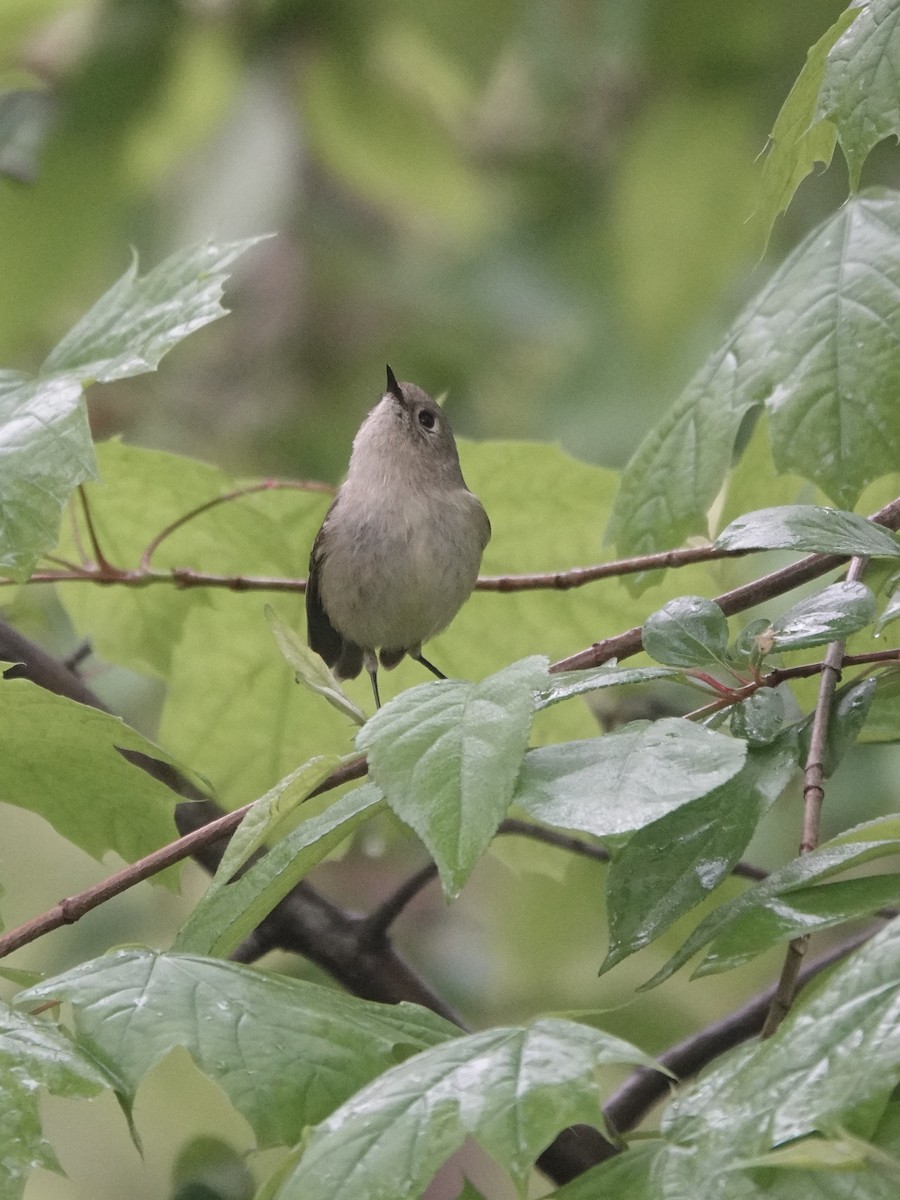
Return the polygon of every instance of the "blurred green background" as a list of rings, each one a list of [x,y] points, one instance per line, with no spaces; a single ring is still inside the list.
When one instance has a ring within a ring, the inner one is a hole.
[[[192,454],[244,475],[340,478],[358,421],[382,388],[384,363],[447,400],[454,427],[467,437],[553,440],[592,464],[621,467],[776,261],[846,195],[843,165],[806,180],[765,253],[753,213],[765,138],[809,48],[845,6],[838,0],[760,0],[752,5],[723,5],[712,0],[328,0],[2,0],[0,21],[0,367],[33,370],[68,328],[125,269],[133,246],[146,269],[190,241],[275,233],[240,262],[226,299],[234,315],[190,338],[153,374],[92,390],[94,436]],[[598,985],[595,973],[603,951],[600,869],[508,839],[478,869],[462,898],[449,912],[436,892],[423,895],[397,931],[406,951],[476,1024],[525,1018],[540,1009],[615,1008],[604,1024],[653,1051],[730,1007],[778,969],[772,957],[709,985],[677,980],[662,993],[631,999],[654,966],[641,956]],[[48,1104],[52,1132],[69,1181],[40,1172],[29,1186],[28,1199],[173,1195],[172,1163],[189,1136],[214,1133],[242,1151],[250,1133],[187,1062],[171,1061],[142,1090],[137,1117],[148,1151],[142,1164],[112,1102]],[[141,888],[30,949],[25,965],[54,972],[123,940],[165,945],[205,882],[189,867],[182,898]],[[4,918],[13,925],[105,873],[25,813],[4,807]],[[317,882],[346,905],[370,906],[422,858],[415,847],[383,860],[394,834],[375,829],[361,855],[318,871]],[[755,861],[770,862],[793,852],[795,812],[756,848]],[[107,681],[106,697],[128,711],[144,693],[123,675]],[[829,810],[840,815],[856,803],[852,762]],[[892,182],[897,166],[876,150],[863,181]],[[885,787],[894,759],[875,756],[868,778]],[[274,965],[315,975],[301,964],[279,960]],[[677,930],[654,955],[675,947]]]

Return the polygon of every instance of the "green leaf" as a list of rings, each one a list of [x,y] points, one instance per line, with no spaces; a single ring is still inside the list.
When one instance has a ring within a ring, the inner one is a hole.
[[[74,1007],[74,1039],[79,1049],[120,1080],[123,1099],[130,1105],[137,1087],[149,1070],[177,1045],[185,1047],[201,1071],[221,1087],[264,1145],[293,1144],[306,1125],[320,1120],[392,1062],[456,1036],[458,1029],[435,1015],[412,1004],[385,1005],[361,1000],[322,986],[234,964],[191,956],[129,950],[112,953],[81,965],[21,995],[20,1004],[65,999]]]
[[[65,838],[98,859],[112,849],[129,863],[140,858],[177,837],[172,814],[179,797],[166,786],[126,760],[120,751],[132,751],[170,763],[168,755],[124,724],[121,719],[54,694],[23,679],[0,679],[0,726],[3,730],[3,752],[0,756],[0,800],[40,814]],[[167,874],[158,878],[172,882]]]
[[[5,371],[0,374],[0,571],[15,578],[27,578],[39,557],[56,545],[62,509],[73,489],[86,480],[97,476],[94,452],[80,385],[71,379],[34,380]]]
[[[257,237],[219,245],[209,242],[176,252],[143,277],[139,277],[136,255],[129,268],[53,350],[41,367],[41,376],[60,375],[79,380],[85,386],[93,382],[108,382],[155,370],[164,355],[191,333],[227,313],[220,303],[230,264],[263,238]]]
[[[420,836],[437,864],[446,895],[457,894],[509,808],[526,748],[534,711],[535,693],[547,687],[547,660],[534,657],[520,661],[476,684],[441,681],[413,688],[379,710],[357,735],[357,747],[368,752],[371,777],[382,790],[391,809]]]
[[[82,583],[62,585],[58,590],[77,629],[104,658],[165,679],[168,685],[159,731],[160,742],[213,783],[218,797],[230,808],[253,800],[313,754],[347,750],[347,722],[295,684],[293,674],[277,651],[264,616],[265,592],[237,592],[222,588],[182,588],[164,581],[147,587],[97,587]],[[192,567],[230,578],[236,575],[293,578],[302,575],[311,544],[329,502],[326,496],[293,489],[270,489],[215,506],[174,531],[156,550],[150,566],[162,568]],[[220,470],[181,456],[142,450],[115,442],[97,447],[104,485],[87,488],[99,540],[113,563],[130,569],[137,566],[149,541],[186,513],[232,491],[236,482]],[[279,612],[285,620],[303,628],[303,601],[299,578],[296,593],[279,597]],[[60,548],[66,557],[78,551],[69,541]]]
[[[683,671],[668,667],[654,667],[620,668],[613,664],[606,664],[601,667],[578,671],[553,673],[551,685],[542,691],[536,705],[538,711],[573,697],[582,696],[604,688],[650,682],[661,679],[683,678]]]
[[[876,677],[861,678],[842,688],[836,693],[829,716],[823,765],[826,777],[831,776],[837,768],[845,754],[856,742],[866,722],[875,693],[877,682]],[[804,754],[808,754],[812,715],[801,729],[801,744]]]
[[[782,651],[814,646],[845,638],[869,624],[875,616],[875,598],[870,589],[861,583],[845,581],[833,584],[798,603],[771,624],[775,650]]]
[[[745,742],[703,729],[680,718],[664,718],[654,722],[636,722],[602,737],[539,748],[526,755],[514,802],[534,818],[545,823],[606,837],[638,829],[686,803],[706,795],[739,773],[747,753]]]
[[[757,216],[765,242],[778,215],[787,209],[798,186],[818,162],[828,165],[831,161],[837,134],[835,127],[817,113],[820,90],[829,53],[837,40],[859,13],[859,9],[850,7],[841,14],[836,21],[808,52],[807,60],[782,107],[771,132],[769,148],[763,165],[760,208]]]
[[[894,0],[868,0],[863,4],[854,5],[859,14],[830,51],[813,120],[827,118],[834,126],[848,166],[851,188],[856,189],[863,163],[874,146],[888,136],[900,137],[900,101],[897,94],[896,80],[900,67],[900,15]]]
[[[854,555],[900,557],[900,541],[888,530],[856,514],[823,506],[805,505],[790,505],[758,510],[736,518],[716,539],[715,546],[724,550],[763,550],[780,549],[850,556]]]
[[[892,742],[900,740],[900,673],[896,670],[875,676],[875,688],[864,726],[859,739],[864,742]]]
[[[341,797],[322,813],[303,822],[229,885],[217,875],[178,935],[173,949],[181,952],[225,956],[230,954],[296,884],[364,821],[385,807],[381,794],[373,784],[366,784]]]
[[[291,627],[284,622],[270,605],[266,605],[264,611],[277,645],[286,661],[294,668],[296,681],[315,693],[322,696],[340,712],[347,716],[357,725],[363,725],[366,719],[363,713],[347,696],[322,658],[308,647]]]
[[[900,848],[900,816],[890,816],[860,825],[812,851],[793,860],[733,900],[718,907],[697,926],[679,950],[643,987],[648,988],[655,986],[667,979],[705,945],[722,935],[727,928],[747,914],[778,903],[779,897],[874,859],[897,853]]]
[[[651,1182],[653,1166],[660,1149],[659,1142],[641,1142],[631,1146],[624,1152],[586,1171],[558,1190],[553,1192],[547,1200],[598,1200],[602,1197],[606,1200],[650,1200],[654,1195]]]
[[[754,692],[745,700],[733,707],[730,725],[732,735],[745,739],[751,746],[763,746],[773,741],[782,730],[785,719],[785,704],[781,692],[773,688],[763,687]]]
[[[701,902],[735,868],[759,822],[782,793],[796,770],[796,735],[788,734],[764,749],[749,750],[745,766],[736,776],[705,796],[683,806],[638,830],[612,860],[607,871],[606,891],[610,946],[601,973],[654,940],[689,910]]]
[[[225,886],[232,881],[235,875],[248,859],[269,841],[276,842],[299,824],[304,817],[299,808],[342,761],[337,755],[323,755],[315,758],[297,768],[251,806],[229,841],[211,885]]]
[[[28,575],[37,559],[56,544],[63,505],[75,487],[97,475],[82,388],[91,382],[119,379],[155,369],[164,354],[194,330],[226,313],[219,303],[226,268],[259,238],[218,246],[209,244],[176,253],[142,279],[137,278],[137,261],[47,357],[36,380],[9,371],[0,374],[0,569],[20,578]]]
[[[666,1197],[691,1197],[695,1200],[721,1200],[723,1176],[731,1181],[729,1195],[756,1196],[754,1189],[740,1187],[746,1177],[735,1172],[736,1162],[752,1159],[796,1139],[841,1127],[872,1129],[900,1077],[900,1023],[897,1019],[897,998],[900,991],[900,921],[894,921],[845,961],[807,998],[806,993],[773,1037],[723,1057],[715,1067],[678,1095],[664,1118],[663,1132],[668,1145],[657,1161],[657,1178],[666,1179]],[[778,1194],[787,1197],[799,1194],[790,1190]],[[856,1189],[846,1196],[867,1194]]]
[[[644,650],[651,657],[666,665],[690,667],[723,662],[727,648],[728,634],[726,618],[717,604],[700,596],[683,596],[671,601],[644,621],[642,637]]]
[[[562,1129],[576,1122],[603,1125],[596,1074],[601,1065],[616,1063],[654,1066],[654,1062],[629,1043],[573,1022],[550,1018],[523,1028],[496,1028],[461,1038],[422,1053],[385,1073],[312,1130],[301,1161],[276,1194],[277,1200],[330,1200],[339,1195],[361,1200],[383,1200],[396,1196],[399,1179],[408,1195],[419,1195],[439,1166],[470,1136],[508,1172],[521,1192],[536,1158]]]
[[[36,1168],[59,1169],[53,1150],[41,1133],[40,1089],[45,1088],[55,1095],[70,1097],[87,1097],[116,1084],[115,1074],[109,1075],[53,1024],[10,1011],[0,1004],[0,1110],[4,1116],[1,1138],[3,1167],[0,1176],[0,1199],[17,1200],[23,1195],[29,1174]]]
[[[678,543],[688,534],[707,534],[707,513],[725,481],[742,425],[765,406],[777,471],[794,472],[818,485],[842,508],[852,508],[864,486],[895,469],[900,456],[900,408],[896,403],[896,382],[900,375],[900,342],[892,334],[900,276],[900,195],[886,191],[870,191],[853,198],[800,244],[733,324],[720,346],[694,378],[667,417],[645,439],[626,469],[610,522],[610,532],[623,554],[647,553]]]
[[[888,600],[876,623],[876,633],[881,634],[886,627],[900,616],[900,584],[895,583]]]
[[[856,919],[869,916],[881,908],[897,904],[900,899],[900,874],[867,876],[859,879],[844,880],[793,890],[786,894],[772,897],[764,906],[746,912],[731,923],[712,942],[704,959],[693,974],[698,977],[734,969],[776,945]]]

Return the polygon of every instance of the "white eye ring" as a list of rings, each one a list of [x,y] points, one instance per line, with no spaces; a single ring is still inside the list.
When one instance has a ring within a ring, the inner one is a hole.
[[[419,424],[428,430],[432,430],[436,424],[436,419],[433,413],[426,409],[421,409],[417,415],[417,417]]]

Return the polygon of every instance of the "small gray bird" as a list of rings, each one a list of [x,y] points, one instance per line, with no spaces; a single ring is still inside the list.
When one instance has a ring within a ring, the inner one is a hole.
[[[371,678],[376,705],[380,707],[376,668],[393,669],[407,653],[440,678],[446,677],[422,655],[422,644],[447,627],[474,587],[492,528],[482,504],[465,486],[452,430],[442,409],[420,387],[408,382],[399,383],[388,365],[386,392],[366,417],[354,440],[347,476],[327,514],[311,551],[306,597],[309,646],[323,658],[339,679],[356,678],[364,665]]]

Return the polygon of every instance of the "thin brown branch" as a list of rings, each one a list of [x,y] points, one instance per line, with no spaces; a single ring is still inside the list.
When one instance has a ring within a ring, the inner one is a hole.
[[[261,492],[286,489],[319,492],[333,495],[335,488],[331,485],[316,481],[275,480],[269,479],[258,483],[237,488],[218,496],[187,512],[163,528],[148,544],[139,561],[139,570],[144,571],[149,569],[151,558],[162,542],[177,530],[201,515],[222,504]]]
[[[785,567],[715,597],[715,601],[727,616],[741,612],[789,591],[840,567],[846,560],[846,556],[813,554]],[[642,649],[642,626],[636,626],[620,634],[605,639],[567,658],[554,663],[550,669],[555,672],[588,668],[601,665],[612,659],[621,660],[637,653]],[[897,529],[900,524],[900,497],[867,518],[890,529]]]
[[[51,909],[0,936],[0,958],[63,925],[75,923],[90,911],[141,882],[196,853],[203,847],[233,833],[251,806],[246,805],[209,822],[152,853],[76,895],[62,899]],[[365,775],[368,769],[363,757],[336,769],[311,795],[317,795]]]
[[[480,577],[476,585],[478,591],[512,592],[528,590],[566,590],[603,579],[661,569],[672,568],[746,555],[748,551],[721,550],[711,544],[699,547],[684,547],[641,556],[555,572]]]
[[[101,548],[84,486],[80,484],[78,491],[87,530],[95,560],[101,568],[112,570]]]
[[[822,667],[810,735],[810,742],[804,772],[804,805],[803,828],[799,851],[802,856],[816,849],[819,839],[821,810],[824,800],[825,760],[834,695],[840,680],[845,644],[842,639],[829,644]],[[765,1039],[774,1033],[790,1010],[795,995],[802,962],[809,945],[809,935],[790,940],[782,969],[761,1034]],[[852,559],[847,574],[848,582],[859,582],[868,564],[867,557],[859,556]]]

